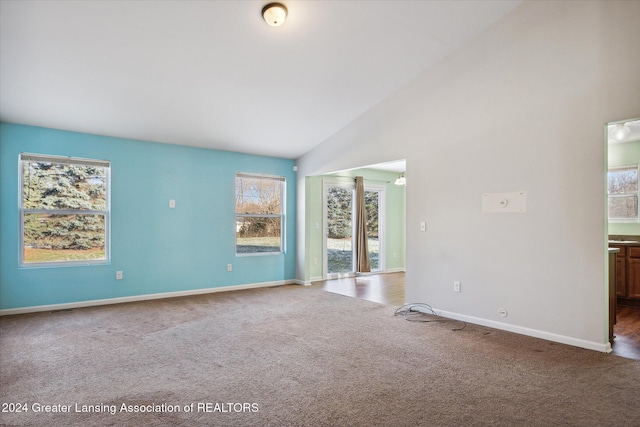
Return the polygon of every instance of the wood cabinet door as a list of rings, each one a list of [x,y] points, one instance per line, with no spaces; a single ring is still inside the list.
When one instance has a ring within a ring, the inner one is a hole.
[[[626,258],[616,257],[616,295],[622,297],[627,297],[626,271]]]
[[[628,280],[627,297],[629,298],[640,299],[640,258],[627,258],[628,268]]]

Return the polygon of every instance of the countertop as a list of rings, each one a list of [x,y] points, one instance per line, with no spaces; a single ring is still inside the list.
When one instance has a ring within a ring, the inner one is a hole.
[[[609,245],[624,246],[640,246],[640,236],[610,236],[608,241]]]

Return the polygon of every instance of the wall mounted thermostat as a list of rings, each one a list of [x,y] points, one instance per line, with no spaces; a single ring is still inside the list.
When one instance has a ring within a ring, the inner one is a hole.
[[[503,193],[486,193],[482,195],[482,213],[522,213],[526,211],[526,192],[522,191],[517,192]]]

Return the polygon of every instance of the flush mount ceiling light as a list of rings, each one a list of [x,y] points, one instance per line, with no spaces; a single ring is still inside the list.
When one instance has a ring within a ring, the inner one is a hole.
[[[624,141],[629,137],[631,133],[631,129],[625,124],[621,123],[617,124],[610,130],[609,135],[611,138],[617,141]]]
[[[262,10],[262,15],[266,23],[271,26],[276,27],[281,26],[285,21],[287,14],[287,8],[283,5],[279,3],[270,3],[265,6]]]
[[[403,173],[395,180],[394,184],[400,186],[406,185],[406,179],[404,175],[404,173]]]

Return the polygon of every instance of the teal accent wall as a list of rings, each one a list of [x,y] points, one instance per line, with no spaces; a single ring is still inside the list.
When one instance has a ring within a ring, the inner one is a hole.
[[[384,265],[385,271],[405,270],[406,201],[406,187],[392,184],[399,174],[371,169],[356,169],[338,173],[334,175],[311,176],[306,178],[306,219],[309,225],[307,229],[308,235],[307,239],[308,245],[306,261],[307,269],[310,273],[307,279],[314,280],[323,277],[323,241],[324,237],[323,198],[323,182],[328,179],[335,181],[353,182],[353,178],[343,178],[348,177],[363,176],[365,180],[365,185],[381,186],[385,187],[386,210],[385,215],[385,229]],[[314,259],[318,260],[317,264],[312,263]],[[316,228],[315,224],[319,224],[319,228]]]
[[[205,149],[116,138],[5,123],[0,123],[0,309],[28,307],[230,286],[295,280],[295,214],[296,180],[292,160]],[[106,265],[30,268],[19,268],[18,157],[21,152],[111,160],[111,263]],[[286,250],[284,254],[236,257],[235,252],[235,230],[234,179],[237,172],[277,175],[286,177]],[[123,271],[124,280],[115,279],[118,270]],[[174,209],[169,208],[169,199],[177,201]],[[233,264],[233,272],[227,272],[226,264]]]
[[[609,144],[608,149],[608,164],[609,168],[621,166],[637,165],[640,164],[640,141]],[[608,227],[608,235],[621,235],[636,236],[640,235],[640,223],[636,222],[609,222]]]

